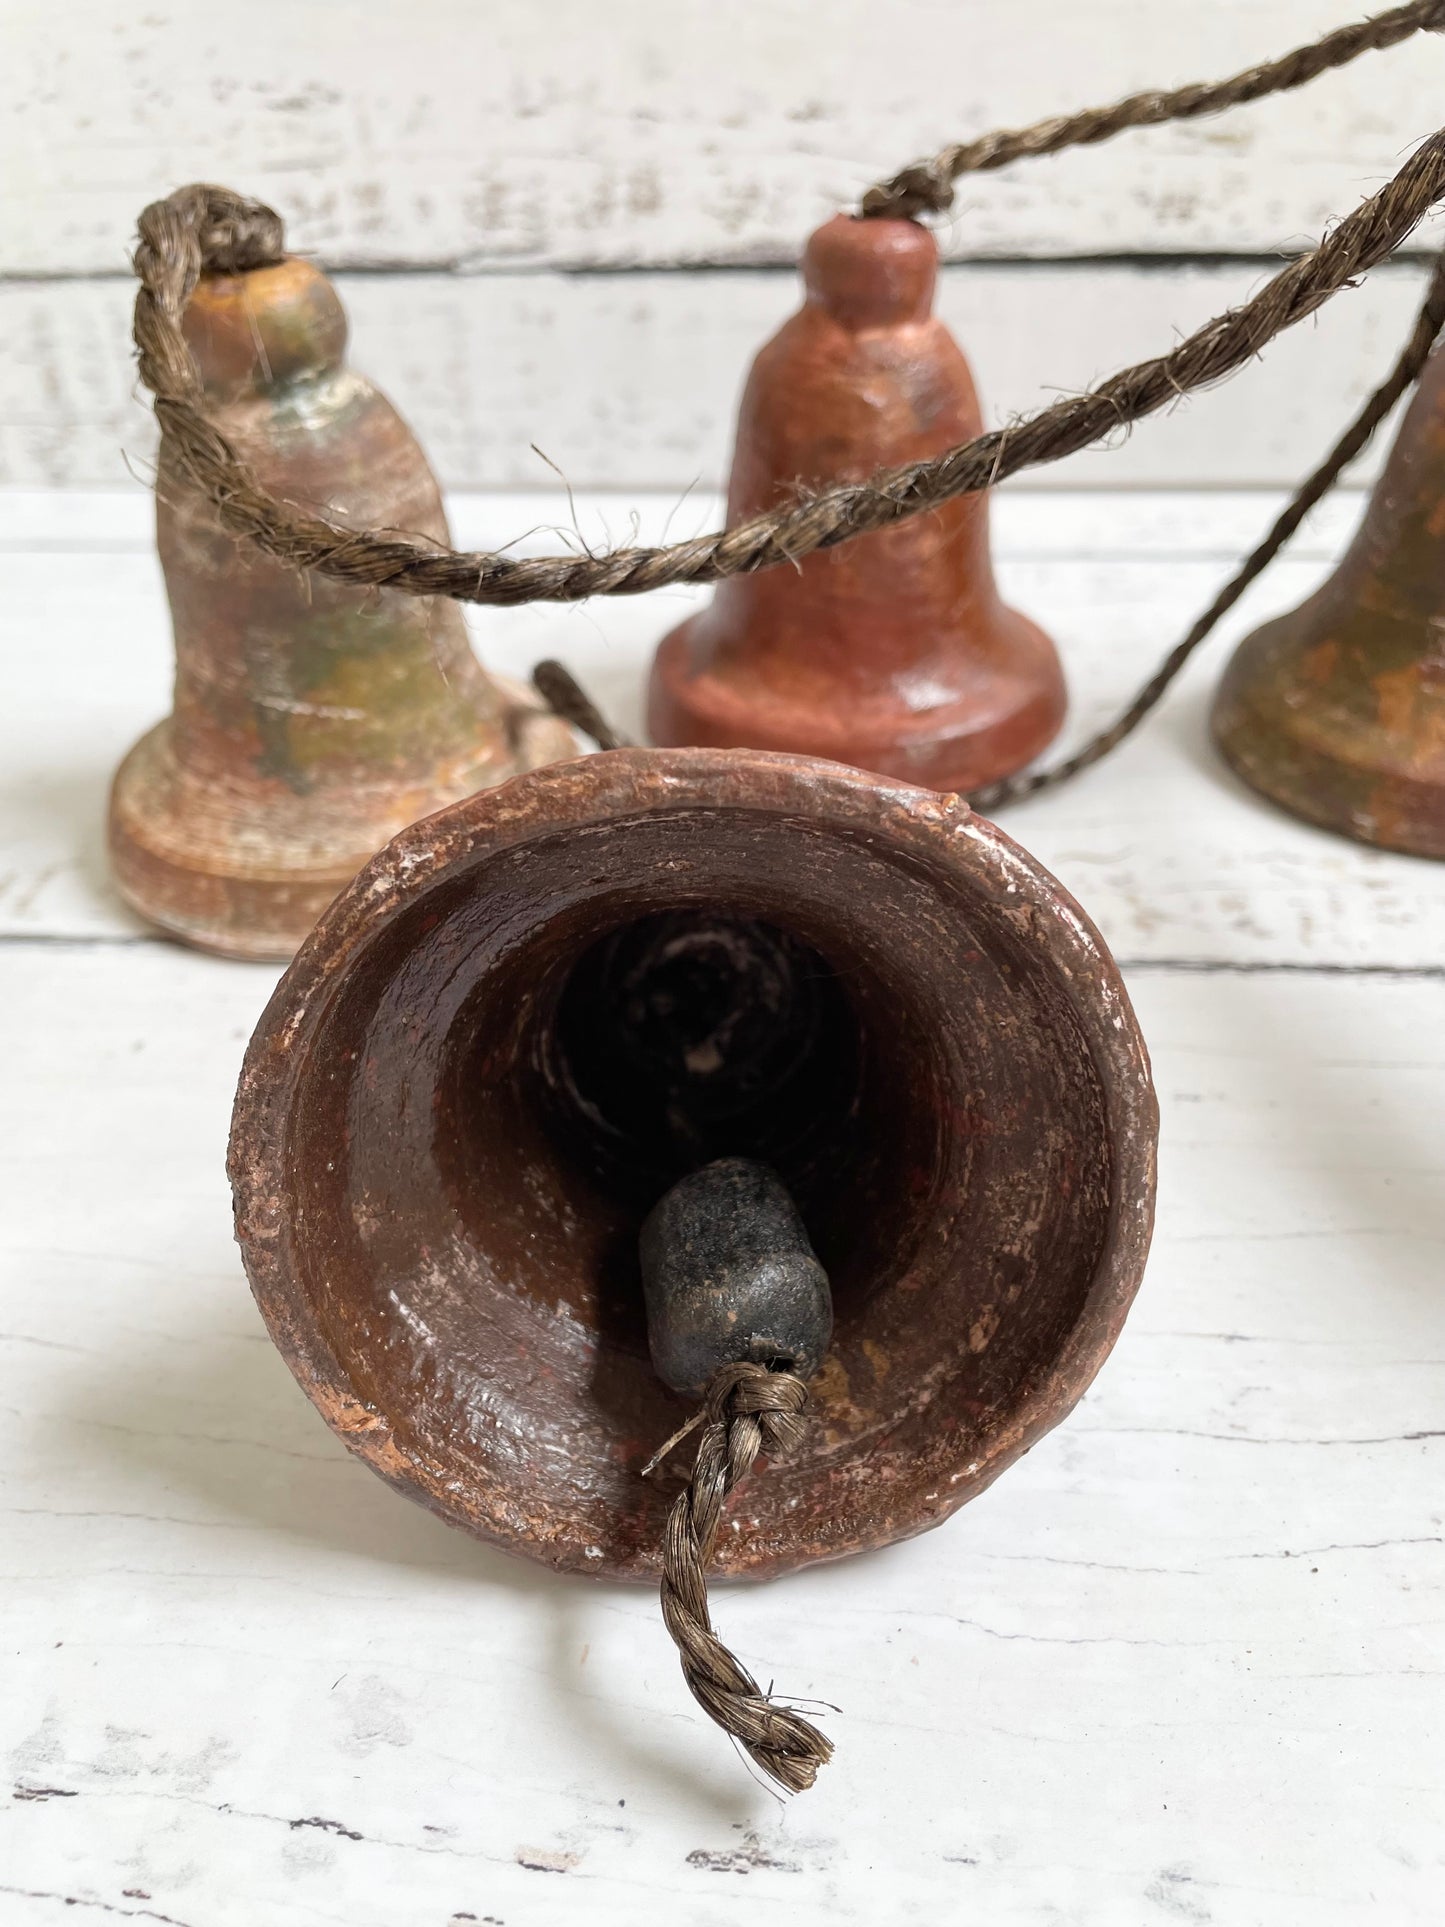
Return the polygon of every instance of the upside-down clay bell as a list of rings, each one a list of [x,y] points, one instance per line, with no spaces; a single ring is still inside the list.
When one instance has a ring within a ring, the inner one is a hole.
[[[1115,967],[1086,917],[1036,861],[959,799],[819,761],[755,752],[619,750],[528,773],[404,830],[338,895],[280,983],[248,1048],[229,1150],[238,1235],[253,1288],[276,1344],[327,1423],[388,1483],[476,1537],[572,1573],[655,1578],[675,1483],[640,1476],[716,1360],[693,1348],[707,1269],[676,1244],[699,1220],[672,1189],[703,1168],[734,1272],[771,1238],[785,1255],[784,1348],[813,1378],[807,1442],[734,1491],[716,1570],[767,1575],[888,1543],[940,1523],[1071,1410],[1114,1343],[1142,1273],[1152,1223],[1156,1110],[1145,1049]],[[686,1331],[649,1353],[646,1301],[669,1288],[685,1299]]]
[[[474,655],[457,605],[309,577],[247,548],[224,530],[205,497],[170,463],[163,439],[156,490],[158,542],[177,651],[173,712],[130,751],[113,784],[109,829],[113,868],[122,893],[145,917],[200,948],[258,959],[289,957],[326,904],[367,858],[407,823],[486,785],[576,749],[569,732],[522,692],[489,677]],[[415,437],[381,393],[344,364],[347,322],[332,283],[310,263],[291,257],[245,273],[203,275],[183,316],[184,334],[203,377],[209,415],[272,494],[358,528],[391,527],[448,540],[439,491]]]
[[[1437,350],[1428,361],[1356,536],[1338,568],[1306,603],[1260,628],[1240,645],[1223,678],[1213,716],[1214,737],[1233,768],[1257,790],[1301,818],[1359,840],[1422,856],[1445,858],[1445,352]]]
[[[987,497],[974,494],[786,565],[721,583],[707,608],[667,635],[654,662],[649,704],[649,733],[661,745],[752,746],[824,756],[942,790],[970,791],[1013,772],[1039,754],[1059,729],[1066,703],[1055,647],[1037,625],[1001,602],[990,562]],[[838,216],[812,235],[803,257],[804,304],[757,356],[741,401],[728,504],[730,526],[830,483],[862,482],[883,468],[934,456],[977,435],[983,426],[968,364],[952,336],[931,311],[938,259],[933,235],[911,220]]]

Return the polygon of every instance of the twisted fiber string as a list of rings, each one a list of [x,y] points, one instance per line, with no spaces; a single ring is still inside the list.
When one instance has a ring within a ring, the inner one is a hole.
[[[1331,490],[1344,468],[1362,452],[1396,403],[1415,385],[1445,322],[1445,260],[1438,262],[1407,342],[1386,379],[1372,393],[1326,457],[1297,490],[1264,537],[1117,718],[1076,753],[1053,766],[1003,780],[969,796],[972,807],[988,812],[1051,788],[1100,762],[1131,734],[1154,709],[1193,654],[1297,530],[1311,509]]]
[[[1087,391],[930,458],[879,472],[865,481],[825,487],[723,530],[664,547],[520,558],[489,552],[460,553],[396,532],[357,532],[287,506],[266,492],[205,414],[200,378],[180,331],[180,313],[200,271],[274,260],[281,249],[280,224],[267,208],[216,188],[192,188],[148,208],[141,217],[135,330],[141,377],[153,391],[168,469],[209,496],[224,527],[281,561],[347,582],[491,605],[575,600],[598,594],[639,594],[673,583],[707,583],[775,566],[894,523],[1092,445],[1239,369],[1284,329],[1317,311],[1329,298],[1390,255],[1445,192],[1444,128],[1425,141],[1385,186],[1343,219],[1317,247],[1279,271],[1251,300],[1204,325],[1165,355],[1131,366]]]
[[[1046,119],[1021,130],[996,130],[972,141],[949,145],[929,159],[916,162],[866,191],[860,204],[863,215],[903,217],[946,211],[953,202],[955,181],[965,174],[1000,168],[1019,159],[1052,154],[1074,146],[1100,143],[1127,129],[1201,117],[1273,94],[1297,89],[1327,71],[1345,65],[1365,52],[1384,50],[1423,30],[1445,29],[1445,0],[1415,0],[1333,31],[1314,42],[1216,83],[1195,83],[1170,91],[1149,91],[1129,96],[1112,105]]]
[[[664,1621],[677,1647],[688,1688],[709,1716],[735,1739],[768,1777],[789,1792],[807,1790],[832,1753],[832,1742],[800,1714],[773,1701],[717,1636],[710,1618],[706,1584],[727,1497],[751,1469],[761,1450],[775,1456],[793,1450],[803,1437],[807,1387],[795,1374],[745,1362],[722,1367],[708,1389],[693,1472],[668,1517],[664,1541],[661,1598]]]

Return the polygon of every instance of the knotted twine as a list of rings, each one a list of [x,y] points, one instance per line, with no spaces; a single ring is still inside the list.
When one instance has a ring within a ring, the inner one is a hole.
[[[762,1451],[776,1457],[792,1451],[802,1441],[808,1389],[801,1377],[757,1363],[741,1362],[722,1367],[710,1384],[700,1413],[683,1431],[701,1425],[692,1473],[669,1513],[664,1539],[661,1596],[663,1619],[679,1653],[685,1680],[696,1701],[774,1783],[790,1793],[808,1789],[833,1752],[831,1741],[799,1713],[773,1699],[716,1635],[711,1622],[706,1585],[727,1498],[750,1471]],[[652,1463],[663,1458],[682,1434],[675,1434]]]

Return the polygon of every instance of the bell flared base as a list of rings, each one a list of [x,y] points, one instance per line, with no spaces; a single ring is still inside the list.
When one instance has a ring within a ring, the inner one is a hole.
[[[1382,727],[1378,720],[1378,689],[1370,689],[1368,714],[1348,689],[1330,683],[1318,648],[1296,634],[1297,616],[1284,616],[1242,642],[1221,683],[1210,722],[1215,742],[1228,764],[1253,789],[1300,819],[1354,840],[1406,854],[1445,860],[1445,750],[1430,754],[1428,744]]]
[[[1059,731],[1068,705],[1063,675],[1053,643],[1038,626],[1016,611],[1003,610],[999,624],[1006,631],[1008,671],[1001,674],[969,666],[952,692],[931,692],[927,706],[908,706],[898,677],[870,698],[853,687],[790,671],[785,685],[774,686],[760,673],[730,676],[720,672],[707,635],[708,611],[686,622],[664,639],[656,655],[649,688],[648,729],[651,742],[663,747],[748,748],[820,757],[943,792],[966,794],[1016,773],[1043,752]]]

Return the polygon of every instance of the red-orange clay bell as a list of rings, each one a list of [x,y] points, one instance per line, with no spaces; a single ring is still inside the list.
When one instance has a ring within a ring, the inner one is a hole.
[[[1252,786],[1299,817],[1362,841],[1422,856],[1445,858],[1445,351],[1436,350],[1425,369],[1356,538],[1336,571],[1305,604],[1263,626],[1241,644],[1223,679],[1213,717],[1215,738],[1232,767]]]
[[[720,584],[709,607],[673,631],[659,648],[652,676],[648,720],[653,741],[663,745],[746,746],[820,755],[942,790],[968,791],[1008,775],[1032,759],[1053,739],[1065,711],[1064,685],[1053,643],[1032,621],[1001,603],[990,566],[987,499],[977,493],[787,566]],[[836,217],[812,235],[802,260],[807,300],[757,357],[742,398],[728,505],[730,525],[775,506],[805,487],[865,479],[882,468],[935,455],[980,433],[982,420],[967,362],[946,328],[931,312],[938,253],[932,234],[911,220]]]
[[[243,546],[174,464],[163,440],[157,487],[157,536],[177,647],[174,712],[134,746],[114,780],[109,827],[112,862],[121,894],[148,919],[199,947],[236,957],[289,958],[326,904],[369,856],[405,825],[477,789],[576,750],[570,732],[526,693],[489,678],[472,652],[458,606],[308,577]],[[441,495],[417,440],[383,395],[344,364],[347,322],[333,285],[315,266],[294,257],[244,273],[203,275],[182,320],[201,373],[212,418],[272,493],[356,527],[392,527],[447,541]]]

